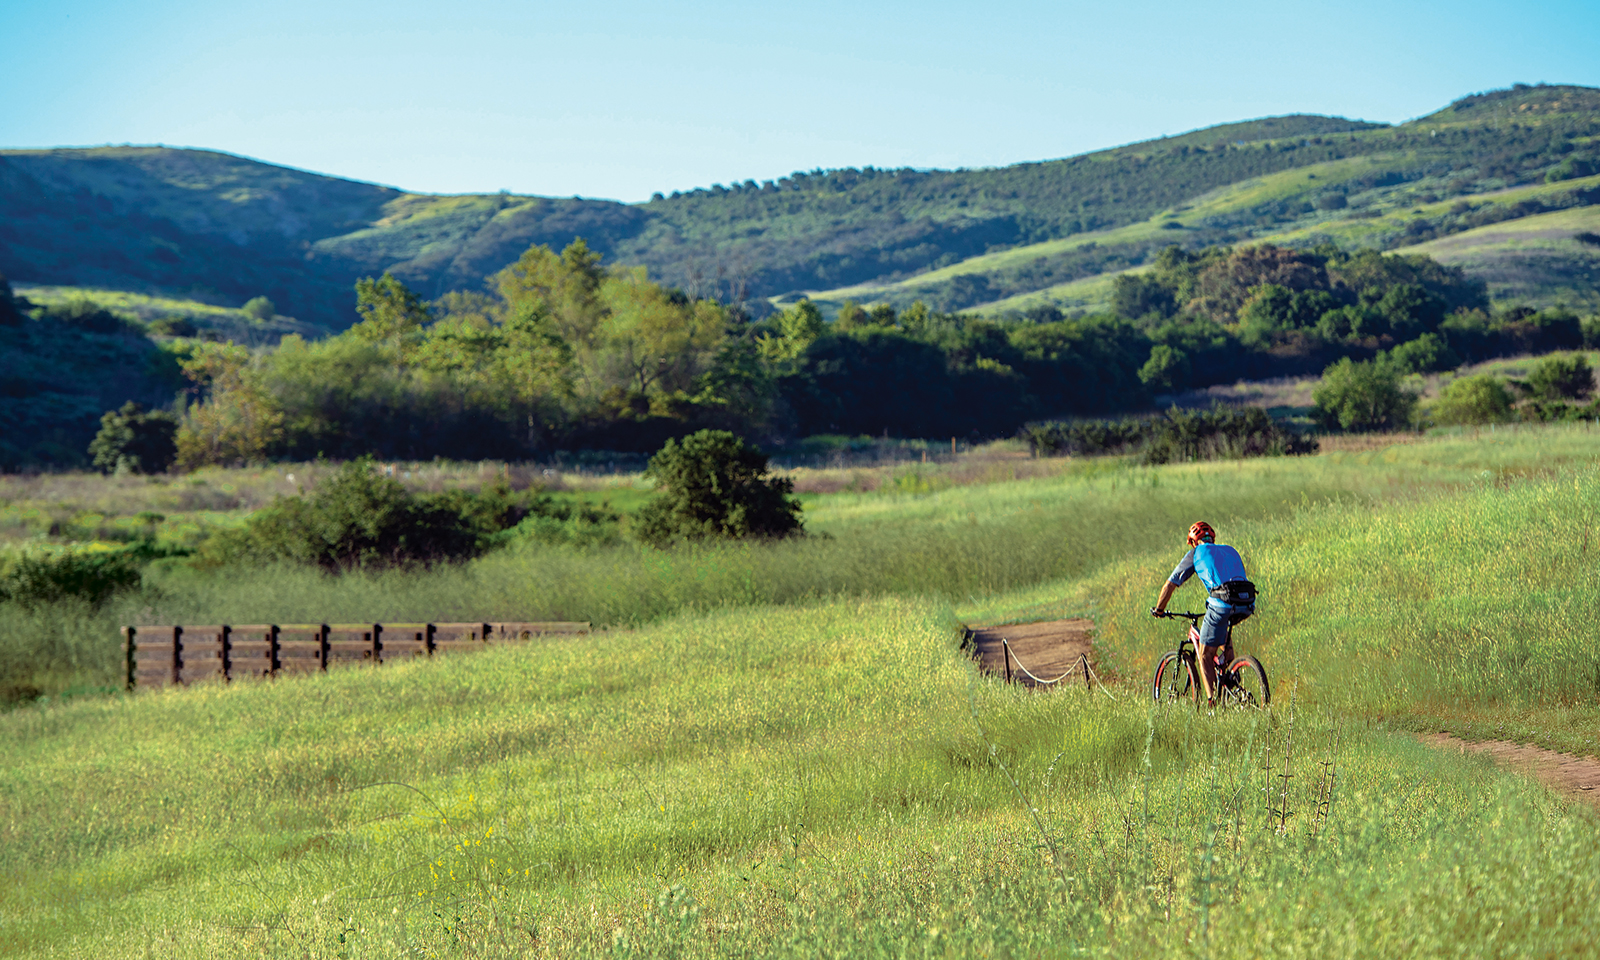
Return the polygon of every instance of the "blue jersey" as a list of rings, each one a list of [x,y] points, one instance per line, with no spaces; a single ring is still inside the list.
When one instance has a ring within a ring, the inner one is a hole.
[[[1169,578],[1169,582],[1179,587],[1191,577],[1198,574],[1208,591],[1214,591],[1223,584],[1248,579],[1242,559],[1236,550],[1230,546],[1207,543],[1201,543],[1187,552]],[[1217,597],[1208,597],[1207,604],[1226,608],[1232,606]]]

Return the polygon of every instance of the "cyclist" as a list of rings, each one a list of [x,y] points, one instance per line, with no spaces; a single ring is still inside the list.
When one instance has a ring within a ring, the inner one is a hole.
[[[1254,611],[1256,592],[1254,585],[1248,580],[1242,558],[1232,546],[1215,544],[1215,531],[1206,521],[1192,524],[1187,537],[1189,550],[1163,585],[1155,607],[1150,611],[1153,616],[1163,616],[1169,601],[1178,587],[1197,574],[1209,592],[1206,604],[1206,615],[1201,621],[1198,631],[1203,651],[1199,657],[1203,681],[1209,703],[1214,705],[1217,676],[1214,655],[1220,646],[1226,664],[1234,660],[1231,627],[1249,617]]]

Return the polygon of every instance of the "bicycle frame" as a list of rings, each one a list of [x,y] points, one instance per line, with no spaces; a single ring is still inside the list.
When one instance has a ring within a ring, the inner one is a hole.
[[[1265,707],[1270,701],[1270,689],[1264,669],[1256,657],[1237,657],[1230,663],[1222,660],[1225,644],[1217,646],[1213,659],[1217,684],[1213,694],[1223,704]],[[1165,618],[1180,618],[1189,620],[1188,630],[1175,651],[1166,656],[1191,663],[1197,683],[1201,669],[1199,659],[1201,648],[1198,623],[1205,613],[1177,612],[1165,612],[1156,615]],[[1160,700],[1161,670],[1158,666],[1155,695]],[[1252,681],[1249,685],[1242,682],[1247,673]]]

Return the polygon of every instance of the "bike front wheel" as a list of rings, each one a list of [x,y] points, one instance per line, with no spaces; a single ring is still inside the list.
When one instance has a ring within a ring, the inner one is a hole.
[[[1227,668],[1233,682],[1223,689],[1224,702],[1231,706],[1265,708],[1270,704],[1270,687],[1266,672],[1260,661],[1254,655],[1235,659]]]
[[[1153,699],[1158,703],[1175,703],[1183,701],[1197,702],[1200,681],[1195,672],[1195,664],[1191,658],[1181,657],[1177,651],[1166,653],[1159,663],[1155,671],[1152,688]]]

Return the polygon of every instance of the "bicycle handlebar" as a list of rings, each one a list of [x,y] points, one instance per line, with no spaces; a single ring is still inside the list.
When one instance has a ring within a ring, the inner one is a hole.
[[[1178,612],[1173,611],[1159,612],[1152,608],[1151,612],[1152,616],[1159,618],[1183,618],[1188,619],[1193,623],[1197,624],[1199,619],[1203,618],[1206,615],[1202,613]]]

